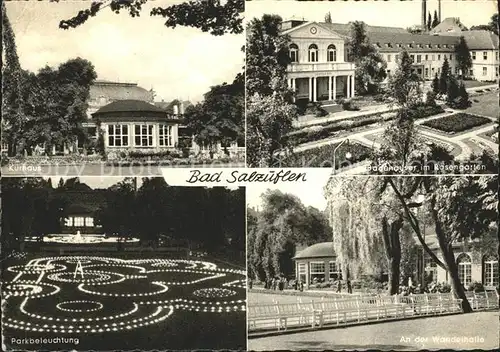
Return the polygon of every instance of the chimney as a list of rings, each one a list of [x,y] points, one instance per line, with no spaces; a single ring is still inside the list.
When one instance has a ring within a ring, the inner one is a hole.
[[[438,19],[441,24],[442,19],[441,16],[441,0],[438,0]]]
[[[422,6],[421,21],[421,25],[423,30],[425,30],[426,26],[426,19],[427,11],[426,4],[426,0],[422,0]]]
[[[178,105],[174,105],[173,107],[173,111],[174,115],[178,115],[179,113]]]

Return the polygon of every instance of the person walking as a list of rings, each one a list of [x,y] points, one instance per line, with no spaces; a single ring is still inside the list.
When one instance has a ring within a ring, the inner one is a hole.
[[[347,279],[347,290],[349,294],[352,294],[352,288],[350,279]]]
[[[341,280],[338,280],[337,283],[337,291],[335,292],[339,293],[341,292],[342,284]]]

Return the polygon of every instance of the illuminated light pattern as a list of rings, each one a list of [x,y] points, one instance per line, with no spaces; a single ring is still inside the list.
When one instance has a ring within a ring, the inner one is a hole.
[[[82,234],[78,235],[58,234],[54,234],[43,237],[43,242],[48,243],[71,244],[85,244],[108,243],[136,243],[140,241],[139,238],[131,238],[109,237],[105,237],[104,235]],[[38,241],[38,238],[27,238],[26,241]]]
[[[92,312],[97,311],[103,308],[103,304],[99,302],[94,301],[82,300],[79,300],[75,301],[67,301],[56,304],[56,308],[62,311],[70,312],[74,312],[78,313],[83,312]],[[87,309],[89,308],[83,309],[66,308],[62,306],[72,305],[74,304],[79,305],[83,304],[87,305],[91,304],[96,306],[95,308]]]
[[[200,289],[193,292],[193,295],[205,298],[217,298],[228,297],[233,296],[237,294],[237,292],[232,290],[219,288],[203,288],[205,289]]]
[[[34,259],[23,266],[14,266],[7,268],[9,272],[18,273],[14,280],[3,285],[3,294],[9,307],[2,322],[3,328],[22,330],[28,332],[39,332],[69,334],[84,334],[101,333],[130,330],[149,325],[158,324],[177,312],[187,311],[212,314],[235,314],[246,310],[246,300],[237,298],[244,298],[246,293],[243,285],[246,281],[245,272],[241,270],[219,268],[216,264],[200,260],[142,259],[129,260],[95,256],[59,256]],[[55,304],[51,314],[44,313],[48,309],[43,298],[59,293],[65,289],[65,297],[69,297],[67,291],[74,291],[76,300],[65,301]],[[172,298],[173,293],[168,287],[174,285],[183,287],[178,291],[191,298],[182,297]],[[74,269],[78,262],[83,263],[83,277],[74,277]],[[23,315],[14,317],[8,315],[9,310],[17,305]],[[82,294],[102,297],[98,300],[81,300]],[[211,287],[203,288],[203,282],[213,280]],[[168,276],[181,277],[183,281],[175,280]],[[134,287],[133,292],[127,292],[131,283]],[[46,281],[65,284],[60,287]],[[112,292],[99,291],[110,288]],[[113,310],[124,309],[118,313]],[[232,300],[223,299],[230,296]],[[200,276],[192,278],[188,275]],[[44,311],[38,311],[41,306]]]

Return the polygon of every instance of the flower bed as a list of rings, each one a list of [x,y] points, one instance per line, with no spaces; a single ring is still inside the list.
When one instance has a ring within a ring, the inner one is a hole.
[[[460,132],[479,126],[492,122],[490,119],[480,116],[473,115],[465,113],[457,113],[457,114],[445,116],[440,118],[428,121],[422,124],[422,125],[445,132],[450,133],[456,133]]]
[[[396,117],[396,113],[394,112],[384,113],[375,113],[358,117],[352,120],[345,120],[315,125],[311,127],[292,132],[287,135],[285,139],[290,145],[297,145],[320,140],[325,139],[331,136],[336,132],[346,130],[351,130],[381,122],[389,121]],[[427,105],[423,104],[416,106],[413,110],[413,118],[418,119],[423,118],[445,112],[440,105]]]
[[[294,153],[288,156],[284,156],[275,162],[274,167],[326,167],[333,168],[333,151],[339,144],[331,144],[316,148]],[[367,159],[371,153],[371,149],[363,145],[356,143],[352,143],[348,145],[345,144],[339,147],[336,152],[335,165],[336,169],[351,165]],[[348,152],[351,154],[351,159],[346,159],[345,157]]]

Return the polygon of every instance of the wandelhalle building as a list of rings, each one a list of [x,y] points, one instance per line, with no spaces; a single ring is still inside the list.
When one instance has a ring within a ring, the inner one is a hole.
[[[351,98],[355,96],[355,65],[349,58],[347,45],[350,29],[350,24],[327,23],[290,20],[282,22],[282,34],[290,37],[289,52],[291,62],[287,69],[288,83],[290,88],[295,91],[296,99],[307,99],[311,101],[333,102],[341,98]],[[389,78],[396,70],[400,53],[405,49],[412,59],[414,71],[424,80],[432,80],[436,74],[440,74],[444,59],[448,60],[452,73],[459,74],[455,52],[460,36],[464,36],[472,56],[473,67],[466,75],[478,81],[496,81],[499,75],[498,36],[485,30],[464,31],[458,19],[446,19],[431,33],[413,34],[402,28],[370,26],[366,26],[367,36],[387,63],[387,73]]]
[[[460,279],[466,289],[472,282],[480,282],[487,288],[492,289],[499,286],[499,270],[498,255],[493,250],[477,249],[481,241],[477,240],[468,242],[464,241],[454,243],[453,247],[456,261],[458,267]],[[294,257],[295,265],[295,275],[297,280],[301,280],[307,289],[312,284],[324,282],[332,282],[339,279],[343,279],[341,266],[337,262],[337,256],[334,251],[333,242],[322,242],[304,248],[298,247]],[[419,254],[416,264],[417,271],[412,279],[415,285],[421,282],[422,270],[426,272],[427,280],[437,283],[452,283],[447,271],[438,266],[427,254],[423,257],[420,245]],[[435,234],[429,233],[426,239],[426,243],[436,256],[443,261]]]

